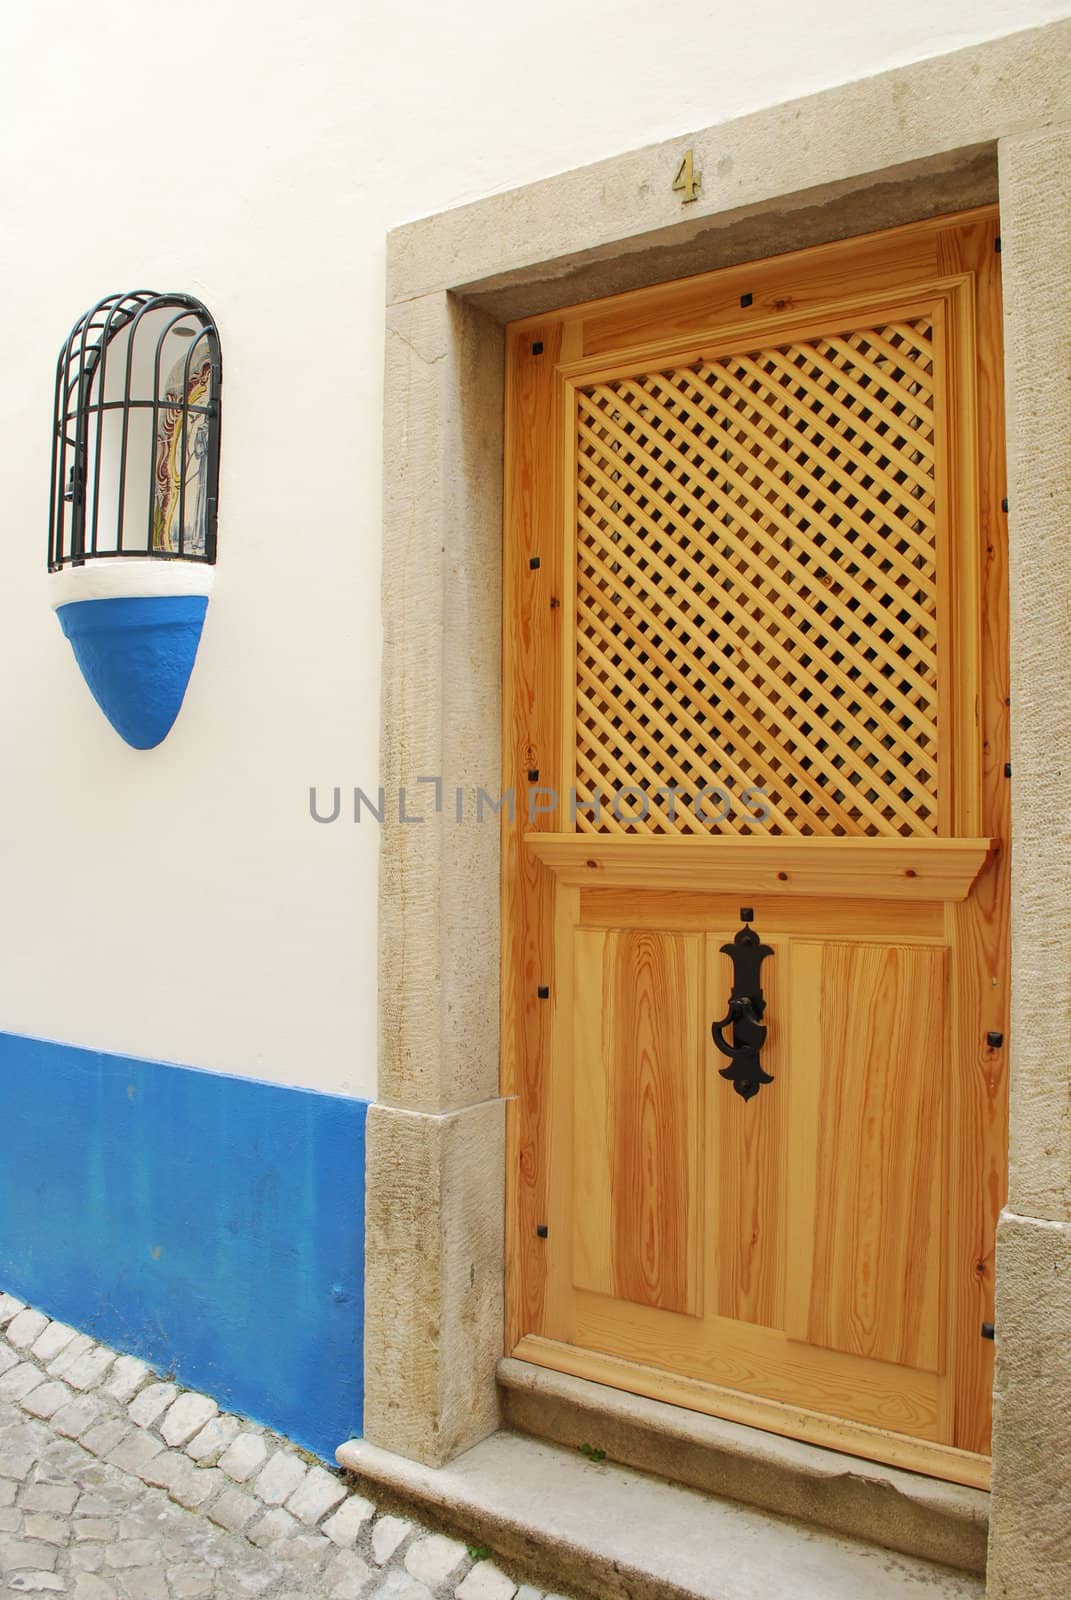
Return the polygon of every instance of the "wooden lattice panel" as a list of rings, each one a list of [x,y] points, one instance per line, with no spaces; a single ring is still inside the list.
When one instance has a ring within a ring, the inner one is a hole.
[[[920,317],[585,386],[577,390],[576,725],[577,828],[582,831],[669,832],[756,831],[742,791],[761,787],[774,834],[932,836],[938,831],[937,704],[937,566],[934,465],[934,348],[932,319]],[[730,792],[732,808],[711,797],[697,816],[694,797],[706,785]],[[643,789],[648,814],[635,794],[620,800],[616,818],[609,799],[624,787]],[[603,797],[600,817],[585,809],[596,793]]]

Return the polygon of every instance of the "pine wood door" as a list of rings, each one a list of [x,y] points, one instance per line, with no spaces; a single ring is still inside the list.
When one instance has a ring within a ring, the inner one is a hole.
[[[503,1090],[510,1098],[506,1349],[523,1358],[643,1394],[966,1483],[988,1482],[994,1233],[1006,1172],[1007,892],[1007,627],[997,214],[987,209],[700,276],[515,324],[508,330],[505,509],[504,766],[516,811],[503,813]],[[763,1085],[746,1099],[725,1076],[711,1026],[724,1016],[734,971],[725,948],[746,923],[765,943]]]

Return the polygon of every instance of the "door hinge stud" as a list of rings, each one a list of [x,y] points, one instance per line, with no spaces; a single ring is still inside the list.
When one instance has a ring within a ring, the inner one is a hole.
[[[989,1030],[986,1035],[986,1043],[989,1048],[998,1049],[1002,1047],[1004,1042],[1004,1036],[1002,1032],[994,1030]]]
[[[1001,236],[998,234],[995,239],[994,244],[995,252],[999,254],[1002,250],[1002,243]]]
[[[530,570],[539,570],[541,563],[541,558],[537,556],[529,557],[529,566]]]
[[[992,1322],[983,1322],[981,1325],[981,1338],[991,1340],[995,1340],[995,1324]]]
[[[542,985],[537,988],[537,995],[539,999],[544,1000],[549,999],[550,991],[548,985]]]
[[[1009,761],[1004,763],[1004,774],[1005,778],[1010,779],[1012,776],[1012,763]]]
[[[1009,512],[1010,506],[1008,497],[1002,497],[1002,510],[1005,514]]]
[[[542,354],[544,349],[544,344],[542,340],[534,341],[531,347],[531,352],[534,357]]]
[[[549,1230],[547,1224],[538,1224],[536,1228],[536,1233],[539,1238],[547,1239]]]

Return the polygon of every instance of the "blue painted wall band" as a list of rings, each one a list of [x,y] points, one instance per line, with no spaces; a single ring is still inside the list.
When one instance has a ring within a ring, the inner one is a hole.
[[[139,597],[102,598],[70,602],[57,608],[57,615],[87,684],[103,712],[124,741],[138,749],[154,748],[168,735],[181,707],[196,657],[208,601],[206,595],[180,594]]]
[[[367,1102],[0,1033],[0,1095],[4,1124],[0,1177],[0,1288],[214,1396],[222,1405],[276,1429],[330,1462],[340,1441],[361,1431],[365,1132]]]

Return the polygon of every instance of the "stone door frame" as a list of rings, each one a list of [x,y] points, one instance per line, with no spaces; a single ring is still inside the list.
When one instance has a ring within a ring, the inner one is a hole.
[[[381,777],[389,802],[381,842],[379,1092],[368,1118],[365,1425],[369,1441],[431,1465],[442,1464],[498,1426],[495,1364],[503,1352],[504,1102],[498,1093],[499,834],[492,815],[475,819],[475,791],[497,794],[500,764],[503,324],[580,301],[1000,199],[1003,254],[1012,646],[1012,974],[1010,1188],[998,1235],[996,1385],[989,1594],[1005,1597],[1056,1593],[1071,1493],[1051,1468],[1071,1451],[1071,811],[1071,529],[1071,19],[937,57],[609,159],[404,226],[389,236],[386,359]],[[697,202],[684,206],[670,184],[686,147],[704,176]]]

